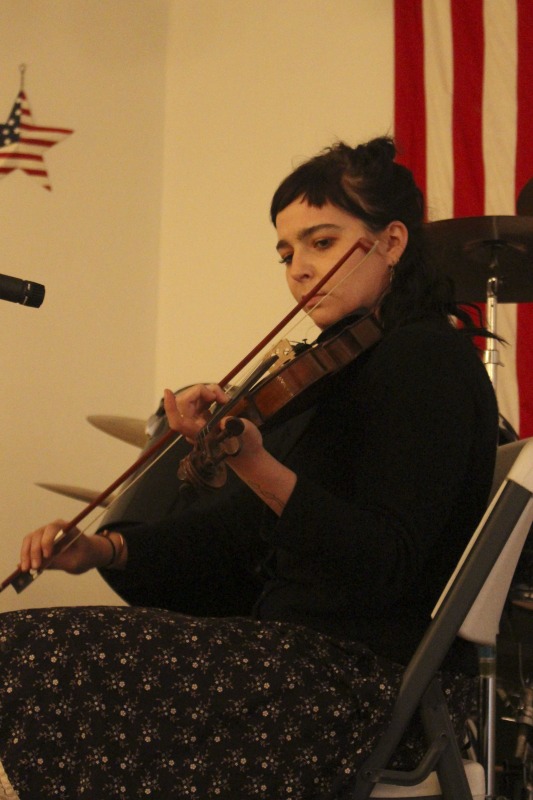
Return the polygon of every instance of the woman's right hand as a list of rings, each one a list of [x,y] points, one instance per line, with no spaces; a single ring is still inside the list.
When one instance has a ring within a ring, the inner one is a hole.
[[[51,569],[59,569],[71,574],[80,574],[92,568],[105,566],[109,563],[111,546],[102,536],[87,536],[74,527],[64,537],[58,545],[59,552],[55,553],[49,567]],[[59,538],[60,533],[68,523],[64,520],[57,520],[25,536],[22,543],[20,558],[20,569],[24,572],[31,570],[39,570],[43,565],[44,560],[50,558],[54,552],[54,545]],[[68,545],[67,549],[62,550],[62,546]]]

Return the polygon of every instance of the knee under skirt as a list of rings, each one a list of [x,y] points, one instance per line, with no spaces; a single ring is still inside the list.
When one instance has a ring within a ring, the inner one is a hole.
[[[340,773],[353,773],[375,745],[386,724],[399,682],[402,668],[379,658],[358,643],[337,641],[299,626],[240,618],[193,618],[155,609],[100,607],[23,610],[0,615],[0,756],[5,771],[0,777],[6,796],[22,800],[53,799],[180,800],[187,798],[235,800],[301,800],[322,797]],[[457,725],[467,717],[474,692],[472,681],[450,677],[445,688]],[[409,767],[421,744],[414,733],[405,743],[397,762]]]

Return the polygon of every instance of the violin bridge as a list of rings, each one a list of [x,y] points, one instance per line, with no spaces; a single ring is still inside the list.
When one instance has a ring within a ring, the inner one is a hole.
[[[277,357],[277,361],[276,359],[265,373],[268,374],[277,371],[283,365],[289,362],[295,358],[296,353],[292,345],[288,339],[282,339],[274,347],[269,349],[263,359],[265,361],[270,358]]]

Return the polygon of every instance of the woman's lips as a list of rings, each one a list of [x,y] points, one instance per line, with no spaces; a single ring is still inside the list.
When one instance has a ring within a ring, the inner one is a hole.
[[[314,308],[317,304],[321,303],[325,295],[324,293],[318,293],[312,297],[306,302],[305,307],[307,309]]]

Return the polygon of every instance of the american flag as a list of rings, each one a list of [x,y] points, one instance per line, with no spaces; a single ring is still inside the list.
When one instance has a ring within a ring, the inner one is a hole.
[[[412,169],[427,198],[430,221],[465,217],[504,216],[516,214],[516,201],[522,189],[533,176],[533,104],[530,96],[533,83],[533,8],[531,0],[395,0],[395,136],[402,161]],[[509,344],[498,347],[502,366],[497,367],[496,387],[501,412],[521,437],[533,436],[533,303],[507,302],[498,306],[496,330]],[[528,269],[533,282],[533,261],[530,257]]]
[[[19,169],[35,179],[46,189],[50,191],[51,187],[44,161],[44,156],[50,147],[60,142],[74,132],[69,129],[36,126],[33,122],[31,110],[25,92],[21,89],[18,94],[8,120],[0,128],[0,178],[5,176],[14,170]]]

